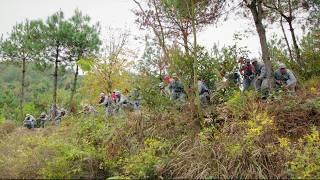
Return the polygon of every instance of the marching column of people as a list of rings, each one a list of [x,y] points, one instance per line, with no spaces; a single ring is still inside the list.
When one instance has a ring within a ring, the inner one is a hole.
[[[228,79],[231,79],[235,86],[239,86],[242,78],[242,91],[248,91],[252,85],[255,90],[261,94],[262,99],[267,99],[269,92],[267,74],[266,66],[263,62],[259,62],[256,58],[251,59],[245,59],[244,65],[240,68],[239,72],[242,76],[242,77],[235,71],[228,75]],[[134,111],[139,111],[141,106],[141,101],[142,99],[139,88],[134,88],[130,93],[127,88],[124,95],[120,91],[116,90],[109,94],[101,93],[98,103],[99,106],[103,106],[105,110],[105,115],[108,117],[116,115],[123,109],[130,109]],[[160,95],[170,98],[171,101],[184,102],[186,95],[185,87],[177,75],[174,72],[171,79],[169,75],[165,75],[164,81],[159,84],[159,91]],[[44,111],[40,114],[39,118],[35,119],[33,115],[27,114],[22,124],[29,129],[33,129],[39,127],[44,128],[47,121],[52,121],[56,126],[60,125],[62,119],[66,114],[66,110],[62,108],[56,108],[55,112],[52,105],[48,116]],[[274,78],[276,85],[276,90],[282,89],[290,93],[294,93],[296,88],[297,80],[293,72],[289,69],[284,64],[280,64],[278,68],[274,73]],[[210,90],[203,79],[199,77],[197,85],[201,104],[204,107],[210,103]],[[86,104],[80,113],[85,117],[87,117],[92,114],[96,116],[98,112],[94,106]]]
[[[41,128],[45,128],[45,124],[49,121],[53,121],[51,122],[58,126],[60,123],[62,119],[66,114],[66,110],[62,108],[60,109],[57,108],[57,109],[54,115],[54,113],[53,108],[50,108],[49,112],[50,116],[49,116],[44,112],[42,112],[38,118],[36,118],[30,114],[26,114],[26,116],[23,122],[23,126],[29,128],[27,129]]]
[[[261,95],[262,99],[266,99],[268,95],[269,91],[266,66],[263,62],[259,62],[256,58],[253,58],[251,62],[249,59],[246,59],[246,63],[240,70],[240,72],[243,78],[243,91],[249,90],[248,89],[253,85],[254,89],[259,92],[261,93]],[[283,89],[287,91],[289,93],[294,93],[296,88],[297,80],[295,76],[291,70],[287,69],[286,65],[284,64],[280,64],[278,68],[274,73],[274,78],[276,85],[276,90]]]
[[[140,109],[140,100],[141,102],[140,89],[138,88],[134,88],[132,92],[129,94],[128,98],[118,90],[114,90],[111,94],[105,95],[105,93],[101,93],[100,96],[100,98],[97,105],[104,106],[106,116],[112,116],[119,113],[120,110],[125,109],[131,109],[137,111]]]

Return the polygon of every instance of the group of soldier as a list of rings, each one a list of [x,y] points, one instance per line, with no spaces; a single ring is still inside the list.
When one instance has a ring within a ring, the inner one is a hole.
[[[138,111],[140,108],[140,100],[141,102],[140,89],[138,88],[134,88],[130,94],[128,94],[128,90],[126,90],[126,95],[122,93],[118,90],[115,90],[111,93],[105,94],[103,91],[100,95],[100,98],[98,104],[98,105],[106,107],[105,108],[106,117],[107,116],[112,116],[117,114],[123,109],[127,109],[135,111]],[[84,113],[86,114],[90,113],[89,109]]]
[[[260,62],[255,58],[251,59],[245,59],[242,66],[239,71],[242,76],[242,78],[235,72],[233,78],[239,87],[241,83],[238,83],[242,80],[242,88],[245,92],[253,86],[256,91],[260,92],[263,99],[267,97],[269,92],[266,67],[264,63]],[[107,93],[102,92],[97,105],[105,107],[105,115],[109,117],[116,115],[123,109],[128,109],[132,111],[139,111],[141,104],[140,88],[135,88],[129,93],[127,89],[124,95],[119,90],[115,90],[111,93],[105,94]],[[171,77],[167,75],[164,79],[164,81],[159,84],[160,94],[169,98],[173,101],[178,101],[183,102],[187,96],[183,84],[174,72]],[[51,107],[49,117],[44,111],[37,120],[31,114],[27,114],[24,121],[24,126],[30,129],[38,127],[44,128],[47,121],[52,121],[54,124],[59,125],[62,119],[66,114],[66,110],[58,108],[55,113]],[[295,92],[297,80],[295,76],[291,70],[287,69],[286,65],[280,64],[274,74],[274,78],[276,85],[276,90],[281,88],[291,92]],[[201,105],[208,105],[210,98],[209,89],[203,80],[199,77],[198,82],[198,94],[200,98]],[[94,106],[88,105],[84,105],[83,109],[80,113],[87,117],[91,114],[96,116],[97,112]]]
[[[240,75],[236,71],[231,78],[235,85],[242,89],[242,91],[246,91],[253,87],[257,92],[261,93],[261,98],[266,99],[269,94],[269,87],[267,77],[267,70],[265,65],[263,62],[259,62],[256,58],[250,59],[246,58],[245,61],[239,61],[243,64],[239,71]],[[174,101],[182,101],[185,99],[186,95],[183,84],[182,83],[175,73],[173,73],[171,78],[168,76],[165,77],[164,81],[159,84],[160,91],[161,95],[167,96]],[[297,80],[295,76],[291,70],[287,68],[285,64],[280,64],[275,72],[273,77],[275,81],[276,90],[282,89],[290,93],[294,93],[296,88]],[[210,100],[209,90],[204,81],[199,77],[198,84],[198,93],[200,97],[200,101],[202,105],[207,105]]]
[[[247,59],[246,58],[245,63],[240,70],[240,73],[243,77],[243,91],[250,89],[252,85],[256,91],[260,92],[263,99],[267,98],[269,91],[269,89],[267,77],[267,72],[266,67],[264,63],[260,62],[255,58],[251,59],[253,60]],[[297,80],[295,76],[292,71],[287,68],[285,64],[280,64],[274,74],[274,78],[277,91],[279,89],[283,89],[290,93],[294,93],[296,88]]]
[[[48,116],[45,112],[42,112],[38,118],[36,118],[33,116],[29,114],[26,114],[26,116],[23,122],[24,127],[27,127],[28,129],[41,128],[39,127],[44,128],[46,123],[49,121],[53,122],[56,126],[60,125],[62,119],[66,114],[66,110],[62,108],[57,108],[55,112],[54,113],[53,107],[52,107],[49,112],[50,112]]]
[[[119,91],[115,90],[111,93],[107,94],[103,93],[100,94],[100,98],[98,102],[98,106],[105,106],[105,112],[108,117],[118,114],[122,109],[128,109],[136,111],[140,109],[140,103],[141,99],[140,95],[139,88],[134,88],[132,92],[127,96]],[[46,123],[49,121],[58,126],[60,125],[62,119],[66,114],[66,110],[63,108],[56,108],[56,112],[54,114],[53,106],[49,111],[49,116],[43,111],[38,118],[36,118],[30,114],[26,114],[26,116],[22,124],[29,129],[40,128],[44,128]],[[83,114],[84,117],[87,117],[91,115],[96,116],[98,112],[94,106],[88,104],[83,106],[83,110],[77,114]]]
[[[182,102],[184,101],[186,97],[186,93],[183,85],[181,81],[175,73],[174,74],[173,72],[172,77],[168,76],[165,77],[164,82],[161,82],[159,85],[161,95],[168,97],[173,101],[178,101]],[[203,79],[199,78],[198,81],[198,94],[200,98],[200,101],[202,105],[207,105],[209,102],[210,98],[209,93],[209,89],[205,83]]]

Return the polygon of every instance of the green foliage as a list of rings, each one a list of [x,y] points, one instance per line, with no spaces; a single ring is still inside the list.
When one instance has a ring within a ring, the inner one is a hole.
[[[41,21],[32,20],[34,21],[25,20],[27,21],[20,23],[14,26],[12,31],[7,39],[0,43],[0,50],[4,58],[8,60],[21,62],[22,60],[29,61],[35,59],[38,53],[41,48],[40,38],[40,28],[38,28],[42,25]]]
[[[35,106],[36,105],[32,103],[28,103],[26,104],[25,104],[23,108],[24,108],[24,112],[27,114],[39,114],[41,113],[37,112],[37,110]]]
[[[215,46],[210,54],[204,47],[199,47],[197,58],[198,69],[199,73],[198,72],[198,77],[204,80],[210,89],[215,90],[217,82],[221,81],[223,77],[221,77],[222,70],[224,73],[232,71],[235,67],[236,63],[232,48],[225,48],[227,47],[221,49],[222,53],[220,53],[219,49]],[[192,57],[186,55],[179,51],[172,51],[171,53],[172,67],[172,71],[178,74],[182,81],[188,86],[193,80],[193,61]]]
[[[143,76],[138,76],[135,80],[135,84],[139,87],[142,98],[143,96],[142,102],[145,107],[154,111],[161,112],[163,112],[171,108],[173,104],[169,97],[165,97],[160,94],[160,90],[157,84],[159,84],[159,80],[155,78],[151,77]]]
[[[10,149],[8,156],[0,156],[0,173],[2,177],[31,178],[55,178],[82,178],[97,177],[97,172],[102,170],[99,162],[101,162],[101,155],[93,144],[96,143],[98,138],[90,138],[92,137],[89,133],[93,135],[99,135],[98,131],[102,133],[106,130],[99,128],[102,126],[90,126],[90,132],[89,131],[84,132],[84,129],[88,129],[88,124],[102,123],[102,120],[96,122],[96,119],[84,119],[80,118],[74,119],[64,119],[63,124],[60,128],[51,127],[47,125],[46,129],[40,129],[35,131],[31,131],[26,129],[16,129],[16,131],[12,131],[9,126],[4,124],[0,126],[0,133],[10,134],[6,137],[6,141],[0,141],[0,152],[4,153]],[[33,133],[32,137],[29,133]],[[101,139],[102,135],[99,136]]]
[[[155,76],[160,74],[159,69],[162,65],[162,60],[160,56],[160,46],[159,48],[155,40],[152,39],[151,41],[149,37],[146,37],[145,42],[145,48],[142,56],[140,60],[139,61],[138,60],[137,67],[141,73],[142,74],[147,74],[152,73],[150,74]]]
[[[86,15],[83,15],[81,11],[77,10],[75,10],[74,14],[68,21],[71,25],[71,38],[67,43],[70,50],[69,50],[71,54],[71,57],[75,57],[74,61],[79,61],[80,59],[85,60],[91,60],[87,57],[90,57],[96,54],[99,50],[101,43],[101,41],[99,37],[100,29],[100,28],[99,24],[94,25],[90,25],[90,17]]]
[[[309,78],[320,76],[320,49],[318,48],[320,45],[320,30],[318,29],[316,29],[303,38],[301,43],[302,55],[304,57],[305,67],[305,71],[302,71],[301,74],[303,75],[304,79],[311,79]]]
[[[230,98],[226,103],[226,108],[228,108],[234,116],[236,118],[240,118],[245,115],[249,113],[250,112],[246,112],[246,110],[252,108],[250,103],[249,102],[253,100],[255,97],[254,92],[252,91],[246,92],[243,94],[239,91],[234,94]]]
[[[289,165],[289,171],[291,175],[295,178],[301,179],[318,178],[320,177],[320,149],[319,151],[320,145],[320,138],[319,131],[315,128],[313,128],[311,133],[302,139],[299,140],[298,144],[299,148],[297,149],[291,149],[292,153],[294,156],[293,160],[288,163]]]
[[[148,89],[143,89],[141,92],[141,93],[144,98],[143,99],[143,105],[144,105],[151,109],[160,112],[164,112],[162,111],[166,110],[170,109],[171,105],[173,105],[172,101],[168,98],[170,97],[165,97],[159,94],[159,90],[154,88],[150,88]]]
[[[51,105],[52,99],[51,95],[52,93],[51,89],[52,85],[51,81],[52,77],[50,73],[51,68],[45,71],[40,71],[36,68],[34,63],[28,63],[27,66],[27,70],[26,79],[28,83],[26,83],[25,102],[25,108],[24,106],[25,113],[29,113],[33,115],[38,116],[41,112],[45,111],[46,112]],[[0,92],[0,109],[2,109],[2,115],[6,120],[10,120],[17,121],[21,124],[21,118],[18,118],[18,111],[19,99],[18,99],[20,91],[20,83],[18,77],[6,82],[7,77],[15,77],[19,68],[12,64],[0,64],[0,88],[4,90]],[[67,100],[69,94],[67,90],[69,85],[67,84],[73,79],[73,75],[70,71],[66,70],[65,73],[59,71],[60,74],[58,86],[59,90],[58,99],[58,103],[60,106],[64,106],[68,104],[68,98]],[[78,101],[80,101],[81,97],[76,96]]]
[[[93,59],[89,58],[82,58],[84,59],[80,59],[77,63],[79,65],[81,69],[81,70],[86,71],[90,71],[93,65]]]
[[[144,148],[136,155],[130,157],[125,160],[126,163],[124,167],[125,173],[131,177],[136,178],[152,178],[156,175],[155,171],[157,166],[159,166],[163,161],[167,155],[166,156],[167,152],[168,145],[164,140],[150,139],[146,139],[144,143]]]
[[[5,120],[5,118],[3,114],[1,112],[0,115],[0,124],[2,124]]]
[[[109,130],[108,130],[105,122],[102,116],[97,119],[91,116],[92,117],[86,117],[75,119],[72,120],[75,121],[79,121],[77,122],[75,128],[78,130],[74,131],[74,132],[77,138],[81,144],[85,144],[94,146],[95,147],[101,145],[104,139],[107,135],[111,133],[109,128]]]
[[[319,71],[320,67],[319,60],[320,59],[319,52],[319,46],[320,38],[319,31],[320,30],[316,29],[307,34],[307,35],[303,37],[300,45],[301,47],[301,53],[303,60],[304,64],[302,68],[296,61],[291,61],[288,56],[288,53],[283,49],[287,48],[281,40],[277,39],[276,35],[272,38],[269,44],[270,52],[270,54],[273,64],[274,67],[277,67],[276,62],[280,62],[285,63],[288,67],[288,68],[293,70],[296,75],[298,79],[304,80],[308,80],[319,76],[320,72]]]

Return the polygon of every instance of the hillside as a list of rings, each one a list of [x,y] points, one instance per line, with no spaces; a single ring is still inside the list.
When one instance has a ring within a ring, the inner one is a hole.
[[[43,111],[47,111],[50,104],[52,98],[51,95],[53,83],[53,75],[52,77],[53,68],[49,66],[50,67],[40,67],[35,64],[28,64],[26,69],[27,75],[26,74],[25,97],[25,102],[26,104],[24,108],[26,112],[33,112],[38,115]],[[19,102],[20,91],[21,81],[21,68],[17,64],[7,63],[1,63],[0,66],[0,119],[4,118],[4,119],[17,121],[21,122],[23,120],[18,120],[17,117]],[[59,73],[60,74],[58,87],[62,94],[61,97],[69,96],[72,81],[74,77],[73,73],[69,70],[62,68]],[[59,104],[64,105],[67,103],[67,97],[65,97],[65,101],[63,98],[59,98]]]
[[[7,156],[0,156],[0,177],[23,178],[94,178],[103,179],[108,177],[121,178],[171,178],[184,177],[201,179],[210,177],[233,178],[304,178],[319,177],[320,163],[319,155],[320,136],[317,129],[320,128],[320,85],[319,80],[312,80],[303,87],[304,91],[300,91],[298,96],[289,97],[283,94],[276,94],[273,100],[265,102],[256,99],[255,95],[251,93],[244,95],[236,93],[225,103],[219,106],[210,106],[206,109],[207,117],[200,132],[195,131],[193,120],[189,114],[189,106],[185,106],[179,111],[162,104],[163,112],[154,114],[154,110],[145,108],[140,112],[127,112],[111,119],[76,116],[69,116],[63,120],[61,127],[50,126],[44,129],[27,130],[21,127],[16,127],[9,122],[2,124],[0,130],[1,134],[0,153]]]
[[[11,29],[0,36],[0,178],[7,179],[320,179],[320,0],[131,0],[111,1],[91,0],[67,1],[63,0],[47,1],[32,0],[24,1],[18,0],[0,1],[0,29]]]

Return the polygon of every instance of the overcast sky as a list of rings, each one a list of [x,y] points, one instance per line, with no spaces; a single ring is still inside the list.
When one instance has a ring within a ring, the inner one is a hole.
[[[136,7],[132,0],[0,0],[0,34],[7,34],[17,22],[23,22],[26,18],[31,19],[44,19],[60,9],[64,12],[66,17],[70,17],[77,8],[81,10],[84,14],[88,14],[95,22],[99,21],[101,25],[105,30],[107,27],[118,28],[124,28],[130,30],[131,34],[143,37],[143,32],[139,30],[138,26],[134,23],[135,19],[135,15],[130,11]],[[199,43],[210,49],[214,43],[218,43],[220,46],[233,44],[233,34],[237,32],[243,32],[249,27],[254,30],[254,24],[248,19],[234,17],[223,23],[220,23],[218,28],[212,26],[205,29],[205,30],[198,34]],[[259,56],[260,52],[259,40],[255,33],[251,33],[248,38],[238,43],[243,46],[248,46],[248,48],[252,53],[250,57]],[[268,35],[275,33],[280,34],[281,32],[278,28],[274,28],[268,31]],[[131,46],[137,48],[137,42],[132,38],[130,42]]]

